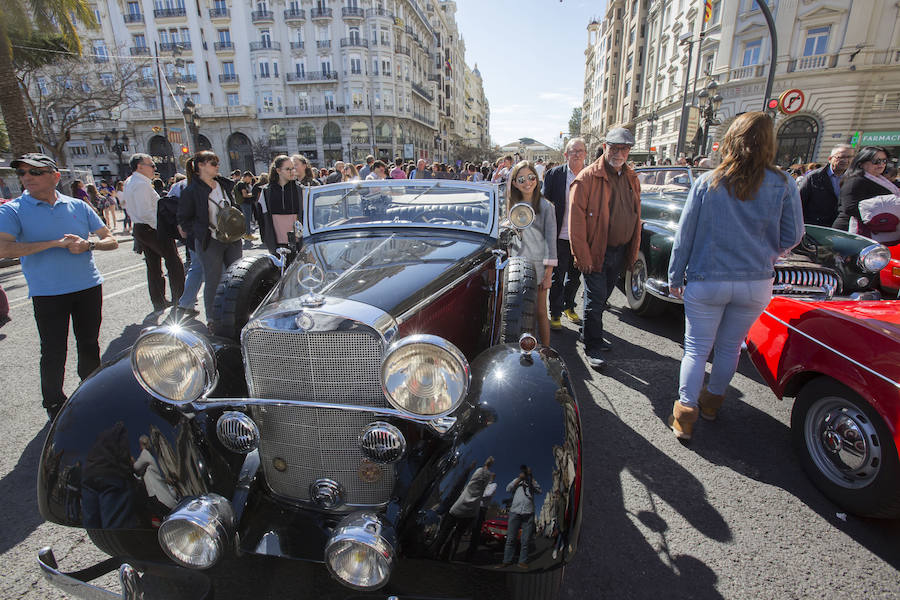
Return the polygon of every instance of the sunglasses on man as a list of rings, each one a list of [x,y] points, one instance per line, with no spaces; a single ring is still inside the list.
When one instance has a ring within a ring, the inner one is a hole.
[[[18,177],[21,177],[27,174],[37,177],[46,174],[54,172],[50,170],[44,170],[35,168],[27,169],[20,169],[22,168],[16,170],[15,172]]]
[[[521,185],[526,183],[526,181],[532,182],[536,180],[537,178],[534,174],[530,174],[526,176],[520,176],[515,179],[515,182]]]

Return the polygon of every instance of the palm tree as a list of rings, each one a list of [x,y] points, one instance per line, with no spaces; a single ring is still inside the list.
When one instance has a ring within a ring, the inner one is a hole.
[[[59,32],[75,55],[81,55],[81,45],[75,26],[76,19],[89,27],[96,27],[97,23],[86,0],[0,0],[0,106],[9,135],[12,154],[16,156],[38,150],[28,119],[28,115],[14,70],[12,37],[24,37],[21,33],[34,31]]]

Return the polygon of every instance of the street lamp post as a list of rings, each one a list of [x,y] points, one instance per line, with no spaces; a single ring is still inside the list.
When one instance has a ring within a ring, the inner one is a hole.
[[[195,110],[195,103],[189,98],[187,98],[184,103],[182,112],[187,127],[190,133],[190,141],[193,148],[193,153],[200,152],[199,138],[197,118]]]
[[[120,180],[123,178],[123,166],[122,155],[127,149],[127,145],[129,140],[127,134],[123,132],[120,139],[118,129],[114,128],[109,132],[113,135],[105,135],[104,140],[106,146],[116,153],[117,159],[117,175]],[[113,142],[112,146],[109,145]]]
[[[722,96],[717,93],[718,84],[715,80],[711,80],[698,94],[698,98],[700,102],[700,113],[703,120],[703,132],[700,147],[698,154],[706,154],[706,148],[708,140],[710,126],[720,124],[717,118],[717,112],[721,105],[723,100]]]
[[[654,126],[659,117],[657,110],[654,108],[646,118],[649,125],[648,127],[647,144],[648,160],[651,165],[656,164],[656,162],[653,157],[652,150],[652,138]]]

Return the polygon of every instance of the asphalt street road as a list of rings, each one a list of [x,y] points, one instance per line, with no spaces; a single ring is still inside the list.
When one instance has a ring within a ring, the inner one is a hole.
[[[717,423],[700,422],[690,447],[680,444],[664,425],[676,393],[683,330],[682,315],[675,311],[653,320],[638,319],[623,308],[624,296],[615,291],[606,324],[614,346],[603,374],[585,368],[573,326],[554,334],[554,343],[568,363],[581,407],[586,462],[583,529],[579,551],[566,573],[565,598],[652,598],[900,598],[900,522],[865,520],[846,515],[822,496],[804,476],[790,447],[789,430],[790,403],[777,400],[744,357]],[[11,299],[13,321],[0,331],[3,400],[0,409],[0,598],[56,599],[66,597],[42,581],[35,560],[39,547],[51,545],[62,566],[72,571],[103,558],[81,531],[44,522],[36,508],[35,479],[38,459],[47,430],[46,416],[40,405],[38,373],[39,346],[26,287],[18,267],[0,268],[0,282]],[[106,359],[127,348],[143,327],[159,322],[163,316],[151,313],[142,261],[125,241],[116,252],[97,252],[97,260],[105,279],[101,346]],[[335,598],[342,594],[320,567],[281,560],[250,558],[217,567],[217,598]],[[489,578],[478,582],[461,574],[458,588],[440,592],[494,598],[502,595]],[[76,386],[74,343],[70,340],[67,392]],[[401,569],[397,587],[401,589],[405,570]]]

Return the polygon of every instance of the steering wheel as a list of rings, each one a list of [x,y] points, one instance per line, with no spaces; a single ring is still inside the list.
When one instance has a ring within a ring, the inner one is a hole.
[[[450,209],[443,208],[439,208],[420,213],[413,217],[412,222],[434,223],[439,222],[448,222],[459,221],[465,224],[468,224],[468,220],[457,212]]]

